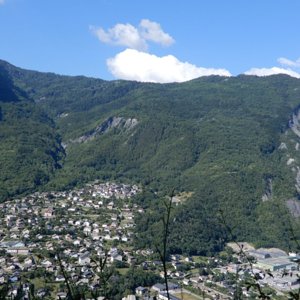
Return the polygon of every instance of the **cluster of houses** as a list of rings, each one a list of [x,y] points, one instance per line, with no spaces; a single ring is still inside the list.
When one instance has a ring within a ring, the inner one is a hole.
[[[87,185],[87,186],[92,194],[93,197],[99,196],[103,198],[108,199],[114,197],[118,199],[123,199],[130,198],[134,196],[138,193],[140,189],[137,185],[132,185],[119,184],[107,182],[108,183],[96,183]]]
[[[81,189],[61,192],[37,193],[18,199],[11,200],[0,204],[0,284],[19,282],[24,272],[38,274],[40,270],[55,282],[59,283],[65,280],[57,261],[57,255],[61,256],[61,261],[66,271],[71,275],[71,279],[79,283],[88,284],[91,288],[97,284],[91,269],[93,262],[105,257],[108,265],[114,262],[125,262],[129,264],[135,260],[130,252],[135,224],[134,218],[136,214],[142,214],[144,210],[135,204],[131,204],[130,199],[139,192],[139,187],[121,184],[109,183],[100,184],[96,183],[88,185]],[[17,293],[17,287],[12,287],[12,293]],[[57,294],[66,292],[58,290]],[[54,258],[48,255],[53,252]],[[77,273],[80,268],[80,277]],[[63,299],[62,294],[58,296]]]
[[[163,279],[162,263],[154,258],[153,251],[145,249],[133,250],[133,241],[135,225],[135,217],[139,214],[143,214],[144,210],[131,200],[140,191],[140,187],[113,183],[100,183],[96,182],[88,185],[83,188],[60,192],[36,193],[0,204],[0,286],[9,283],[11,296],[17,295],[22,276],[44,277],[53,284],[51,291],[51,297],[58,299],[64,299],[67,295],[64,271],[68,273],[70,280],[78,285],[84,285],[95,291],[99,285],[99,262],[104,260],[108,266],[112,264],[129,266],[135,264],[138,256],[139,260],[139,266],[145,270],[155,270]],[[295,288],[300,288],[299,279],[298,256],[290,256],[280,249],[252,249],[244,249],[247,256],[254,258],[256,263],[250,264],[246,261],[235,263],[207,258],[208,263],[213,261],[215,265],[209,274],[199,276],[199,266],[192,258],[174,254],[169,257],[167,274],[169,279],[174,282],[170,284],[171,299],[175,300],[181,298],[176,296],[180,291],[180,287],[199,289],[217,299],[230,299],[230,292],[233,286],[226,285],[226,280],[214,280],[216,274],[226,274],[225,279],[232,274],[238,274],[241,279],[247,274],[262,274],[259,284],[263,286],[269,286],[281,292],[285,292]],[[126,296],[123,300],[152,299],[154,294],[159,299],[167,299],[165,285],[157,284],[151,287],[138,287],[135,291],[135,295]],[[36,287],[36,296],[43,297],[50,292],[41,286]],[[206,286],[210,282],[228,291],[224,294]],[[23,290],[26,295],[30,290],[28,285],[23,284]],[[271,271],[273,276],[266,276],[267,271]],[[287,270],[289,276],[281,276]],[[248,296],[246,288],[244,298]]]

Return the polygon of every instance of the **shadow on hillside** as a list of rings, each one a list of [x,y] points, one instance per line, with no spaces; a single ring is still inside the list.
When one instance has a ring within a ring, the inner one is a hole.
[[[0,102],[15,102],[19,100],[17,95],[15,94],[14,89],[14,85],[11,79],[10,78],[9,74],[5,68],[5,67],[0,65]]]

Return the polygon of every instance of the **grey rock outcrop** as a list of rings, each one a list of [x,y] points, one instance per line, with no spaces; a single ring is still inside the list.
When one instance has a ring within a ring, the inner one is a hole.
[[[133,118],[115,117],[114,115],[114,117],[110,117],[100,124],[97,127],[90,131],[85,134],[84,135],[70,141],[72,143],[82,143],[87,142],[93,140],[96,136],[107,133],[112,130],[115,129],[122,131],[129,131],[133,129],[138,123],[138,119]]]

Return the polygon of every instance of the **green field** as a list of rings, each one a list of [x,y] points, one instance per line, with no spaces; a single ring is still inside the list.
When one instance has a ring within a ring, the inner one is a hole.
[[[184,293],[179,293],[173,294],[177,297],[183,300],[193,300],[204,299],[200,296],[198,296],[190,294],[183,292]]]

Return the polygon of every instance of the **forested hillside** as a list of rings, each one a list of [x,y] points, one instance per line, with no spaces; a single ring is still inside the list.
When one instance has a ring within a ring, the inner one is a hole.
[[[140,233],[140,245],[145,246],[159,225],[160,211],[155,208],[160,205],[162,197],[174,189],[176,194],[184,193],[181,204],[174,209],[171,238],[171,251],[206,254],[221,249],[225,241],[231,238],[223,227],[230,226],[236,239],[252,241],[262,245],[288,247],[291,243],[288,231],[296,219],[287,209],[286,202],[291,199],[296,206],[299,196],[295,185],[300,164],[299,137],[290,129],[292,114],[297,113],[300,102],[300,80],[283,75],[260,78],[252,76],[241,76],[229,78],[216,76],[204,77],[184,83],[159,84],[118,81],[110,82],[91,78],[62,76],[19,69],[2,61],[0,65],[0,109],[1,159],[0,196],[2,201],[13,195],[36,189],[64,189],[96,179],[134,182],[142,185],[144,192],[137,200],[148,209],[147,218],[140,219],[137,229]],[[224,218],[226,225],[220,221],[220,213]]]
[[[60,144],[60,138],[56,131],[54,122],[47,116],[47,114],[34,103],[23,90],[14,85],[13,80],[8,74],[4,64],[0,64],[0,164],[0,198],[2,201],[22,193],[35,191],[40,186],[46,183],[54,173],[56,169],[60,167],[59,160],[63,157],[64,153],[63,149]]]

